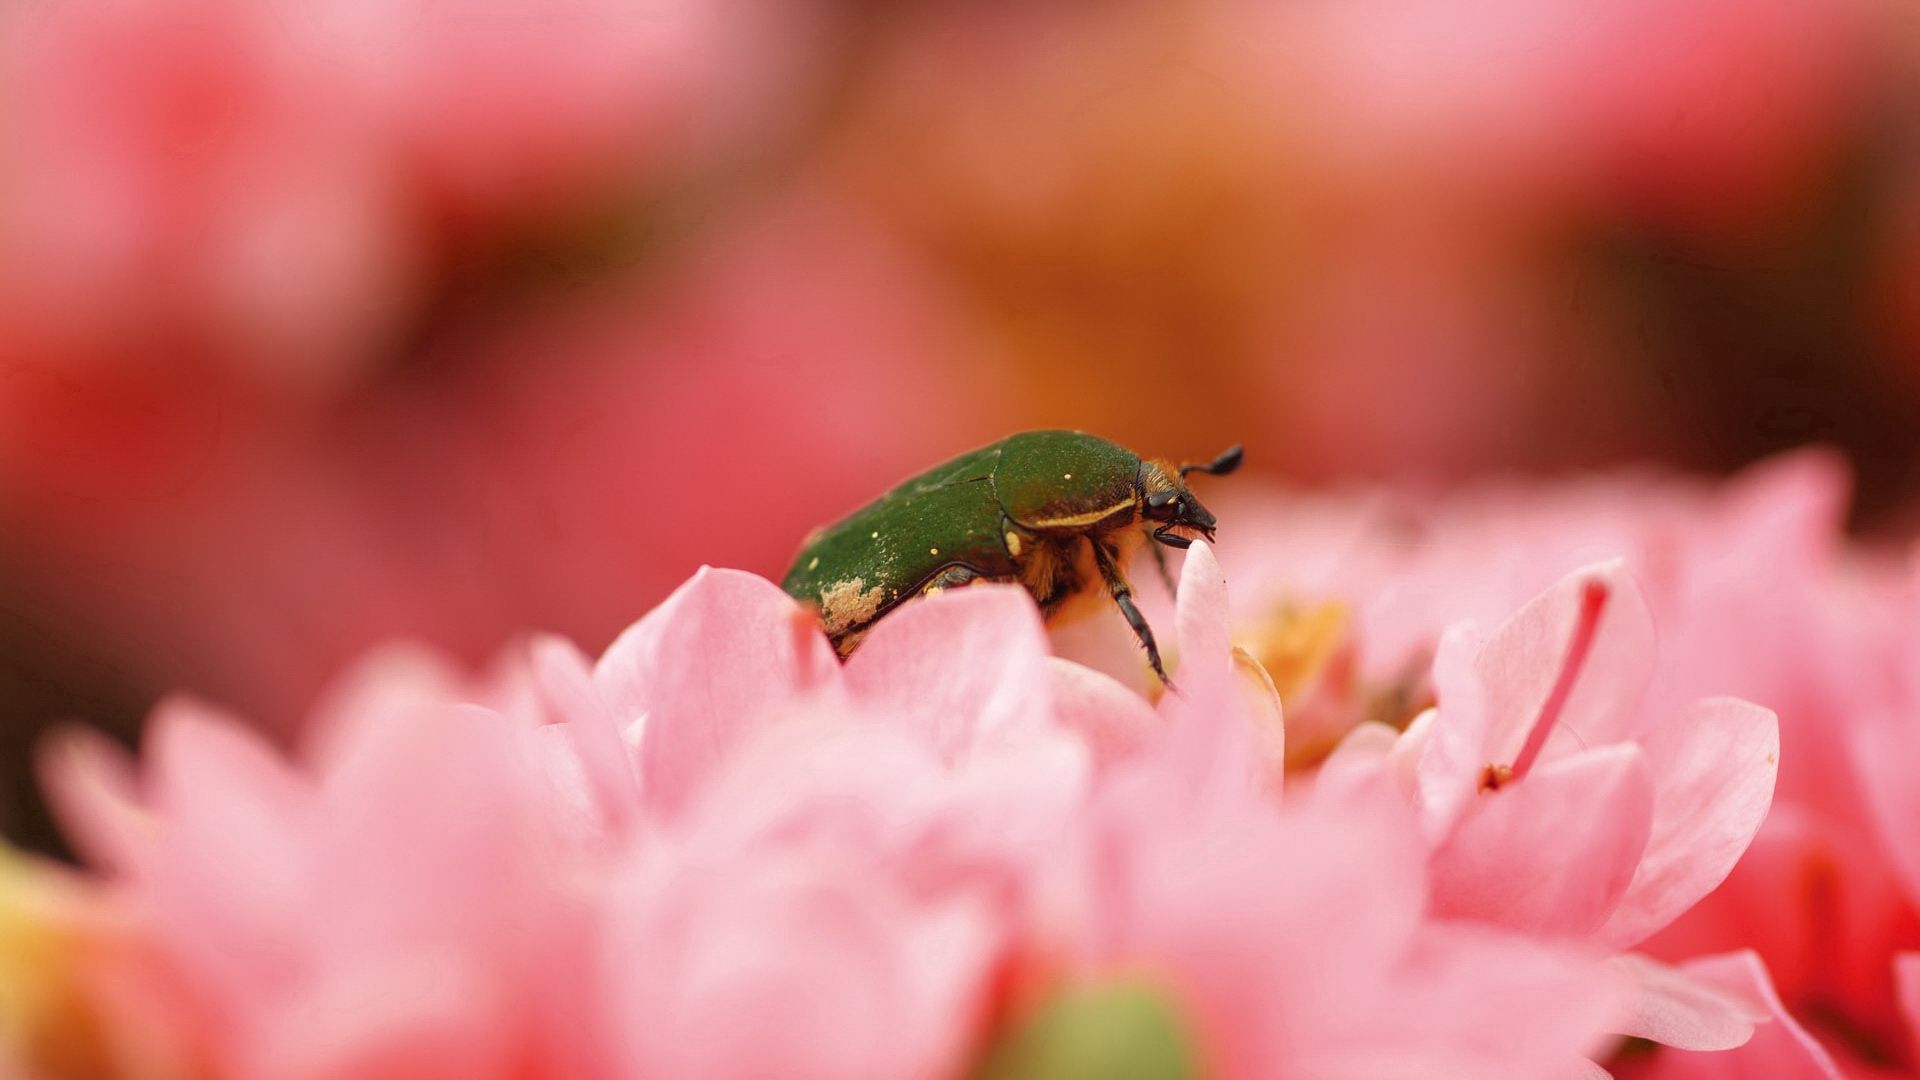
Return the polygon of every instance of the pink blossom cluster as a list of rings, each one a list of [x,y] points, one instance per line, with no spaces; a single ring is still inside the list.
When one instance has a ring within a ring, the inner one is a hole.
[[[1665,740],[1693,738],[1671,720],[1702,699],[1732,694],[1777,710],[1780,763],[1772,807],[1723,884],[1647,938],[1642,949],[1669,962],[1741,948],[1757,952],[1788,1011],[1851,1078],[1915,1075],[1911,952],[1920,948],[1920,891],[1911,872],[1917,842],[1912,808],[1903,806],[1920,703],[1912,641],[1920,593],[1907,551],[1843,541],[1847,482],[1840,463],[1824,453],[1800,451],[1713,486],[1659,476],[1620,474],[1555,485],[1483,484],[1435,501],[1382,491],[1333,497],[1281,493],[1249,499],[1223,558],[1236,569],[1235,634],[1281,671],[1304,650],[1275,629],[1318,627],[1317,667],[1288,687],[1290,759],[1302,771],[1389,743],[1377,720],[1401,718],[1437,696],[1444,715],[1461,618],[1491,625],[1573,567],[1611,558],[1639,587],[1631,607],[1609,600],[1614,632],[1645,636],[1628,666],[1609,669],[1639,703],[1624,722],[1644,733],[1650,754]],[[1616,1067],[1620,1076],[1798,1076],[1769,1057],[1790,1027],[1769,1028],[1740,1051],[1704,1058],[1672,1053],[1641,1055]],[[1595,748],[1608,725],[1562,720],[1563,736]],[[1660,783],[1655,779],[1652,837],[1662,836]],[[1596,645],[1589,663],[1622,657]],[[1576,605],[1563,582],[1560,607]]]
[[[139,397],[197,377],[244,400],[257,395],[271,405],[340,393],[378,364],[463,255],[522,230],[679,181],[764,124],[770,83],[798,65],[804,40],[777,5],[686,4],[680,0],[576,0],[445,2],[166,0],[157,3],[15,4],[0,12],[0,284],[0,361],[17,370],[0,407],[38,396],[77,412],[88,395]]]
[[[47,1067],[50,1028],[85,1032],[84,1067],[46,1076],[641,1076],[1820,1077],[1908,1075],[1907,1024],[1920,1022],[1920,842],[1901,827],[1916,808],[1903,772],[1920,758],[1910,646],[1914,597],[1897,571],[1837,545],[1838,475],[1805,457],[1705,493],[1650,479],[1472,496],[1440,504],[1274,494],[1245,500],[1233,548],[1193,547],[1173,598],[1146,597],[1174,662],[1170,689],[1142,694],[1137,654],[1118,664],[1067,631],[1050,637],[1023,591],[986,584],[923,600],[886,617],[843,666],[806,610],[756,575],[704,569],[592,661],[554,638],[513,651],[480,681],[415,650],[375,655],[322,702],[290,757],[214,707],[177,700],[156,713],[138,763],[102,740],[73,734],[47,748],[47,785],[91,874],[45,873],[90,905],[83,941],[7,980],[59,985],[62,1003],[0,1027],[20,1067]],[[1355,613],[1277,647],[1312,604],[1332,596]],[[0,921],[61,922],[18,900]]]

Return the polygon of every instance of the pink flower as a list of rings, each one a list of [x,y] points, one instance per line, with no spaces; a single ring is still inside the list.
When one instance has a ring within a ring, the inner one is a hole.
[[[704,570],[589,668],[563,644],[545,641],[483,685],[467,685],[414,654],[379,657],[324,702],[299,764],[283,762],[233,721],[181,703],[156,716],[142,778],[100,743],[77,741],[54,755],[51,776],[80,845],[119,882],[187,989],[169,1020],[193,1032],[220,1075],[335,1075],[380,1068],[398,1075],[490,1075],[517,1062],[559,1074],[763,1076],[946,1075],[983,1022],[1011,911],[1085,787],[1087,757],[1076,739],[1051,725],[1050,672],[1037,615],[1023,593],[986,587],[904,612],[874,633],[861,660],[843,671],[808,616],[769,582],[737,572]]]
[[[1604,932],[1619,933],[1654,869],[1639,860],[1658,849],[1662,799],[1652,771],[1663,753],[1647,736],[1739,726],[1740,712],[1697,715],[1701,696],[1733,693],[1779,710],[1780,763],[1770,814],[1729,873],[1741,832],[1731,819],[1689,814],[1722,833],[1700,865],[1668,859],[1695,882],[1642,914],[1645,930],[1672,921],[1643,944],[1647,953],[1674,962],[1746,949],[1758,952],[1788,1014],[1850,1070],[1868,1059],[1905,1060],[1890,958],[1920,946],[1920,924],[1875,836],[1850,746],[1874,719],[1911,712],[1911,593],[1895,569],[1840,543],[1845,477],[1826,456],[1804,453],[1767,463],[1713,490],[1652,477],[1614,476],[1561,485],[1492,484],[1430,505],[1389,495],[1287,500],[1249,507],[1226,555],[1240,585],[1236,622],[1249,645],[1280,668],[1291,662],[1306,670],[1288,704],[1295,764],[1318,761],[1313,742],[1344,733],[1371,714],[1405,723],[1439,691],[1441,719],[1477,679],[1472,651],[1455,648],[1430,665],[1451,612],[1489,621],[1584,562],[1618,553],[1635,586],[1625,605],[1609,586],[1592,650],[1557,724],[1581,735],[1552,734],[1525,770],[1538,780],[1563,756],[1600,748],[1631,728],[1640,747],[1600,773],[1616,791],[1614,815],[1570,819],[1589,854],[1611,850],[1612,873],[1551,877],[1586,891],[1556,896],[1538,879],[1498,897],[1485,895],[1489,880],[1467,865],[1455,902],[1489,905],[1506,917],[1536,920],[1572,914],[1560,901],[1582,896],[1580,924],[1611,906]],[[1387,757],[1411,779],[1426,732],[1398,741],[1391,731],[1367,728],[1326,764],[1324,775]],[[1576,634],[1578,597],[1562,579],[1559,624],[1536,641],[1533,695],[1542,704]],[[1541,713],[1508,710],[1507,747],[1478,746],[1456,763],[1441,808],[1461,802],[1472,763],[1513,765]],[[1577,697],[1598,692],[1613,697],[1620,710],[1594,730]],[[1639,814],[1643,787],[1655,791],[1644,850],[1632,855]],[[1677,1053],[1663,1068],[1720,1068],[1719,1058]],[[1759,1050],[1792,1051],[1802,1043],[1765,1026]],[[1651,665],[1608,660],[1647,651],[1645,619],[1659,631]],[[1688,908],[1717,865],[1727,880]],[[1715,805],[1743,805],[1724,790]]]
[[[1436,853],[1439,910],[1471,913],[1530,929],[1588,934],[1616,947],[1633,946],[1700,899],[1725,877],[1758,829],[1770,802],[1778,759],[1777,721],[1770,711],[1736,699],[1709,699],[1668,718],[1646,716],[1636,698],[1652,675],[1653,623],[1631,580],[1614,564],[1575,574],[1517,614],[1471,653],[1462,634],[1443,639],[1434,675],[1441,701],[1415,768],[1430,835],[1444,838]],[[1512,876],[1522,866],[1542,874],[1538,882]],[[1509,866],[1508,874],[1476,873],[1499,862]]]
[[[589,962],[590,897],[568,883],[589,840],[516,721],[494,711],[442,701],[371,715],[304,764],[287,763],[234,720],[184,702],[165,707],[149,729],[147,765],[137,782],[112,752],[92,741],[73,741],[55,755],[53,775],[78,841],[97,863],[116,872],[116,889],[142,922],[183,989],[177,1000],[130,1003],[170,1011],[219,1076],[419,1075],[487,1076],[525,1060],[564,1070],[588,1066],[594,1046],[572,1019],[583,1005],[577,972]]]
[[[1157,989],[1190,1029],[1202,1071],[1221,1076],[1571,1076],[1609,1011],[1612,990],[1585,955],[1466,925],[1432,922],[1424,912],[1425,854],[1412,818],[1385,787],[1344,798],[1307,798],[1282,808],[1259,695],[1245,693],[1226,637],[1226,583],[1207,545],[1197,542],[1187,555],[1178,593],[1176,688],[1161,699],[1161,721],[1133,752],[1105,769],[1055,900],[1081,915],[1061,920],[1069,988],[1126,979]]]
[[[78,844],[156,953],[156,970],[121,985],[176,987],[101,999],[111,1026],[175,1032],[212,1076],[947,1076],[988,1055],[1061,1054],[1052,1003],[1135,979],[1135,1020],[1101,1037],[1165,1033],[1188,1059],[1230,1076],[1570,1075],[1598,1043],[1615,994],[1590,951],[1429,917],[1424,853],[1410,810],[1386,787],[1279,799],[1273,690],[1228,644],[1225,579],[1205,544],[1190,553],[1169,637],[1177,685],[1153,710],[1105,677],[1052,658],[1033,602],[1019,589],[983,585],[907,606],[881,622],[843,667],[805,613],[768,581],[735,571],[703,570],[591,664],[559,641],[537,641],[476,683],[415,652],[378,656],[324,701],[292,761],[209,708],[176,702],[155,718],[142,766],[77,736],[49,753],[49,778]]]
[[[617,887],[606,972],[610,1029],[621,1031],[630,1075],[937,1076],[953,1071],[989,1018],[994,983],[1012,945],[1013,920],[1031,904],[1032,878],[1055,854],[1087,791],[1088,759],[1078,740],[1054,723],[1052,669],[1032,602],[1019,590],[984,585],[908,606],[879,624],[843,670],[809,616],[765,580],[732,571],[703,571],[611,646],[595,676],[617,722],[634,726],[643,806],[663,826]],[[618,958],[645,953],[646,964]]]
[[[1469,625],[1450,630],[1440,645],[1433,676],[1440,703],[1391,742],[1363,727],[1328,766],[1336,780],[1363,771],[1368,757],[1407,786],[1432,850],[1431,902],[1436,915],[1483,920],[1544,936],[1589,940],[1612,949],[1630,948],[1698,901],[1727,875],[1759,827],[1771,797],[1779,749],[1774,714],[1738,699],[1704,700],[1682,714],[1650,722],[1637,701],[1652,673],[1653,624],[1637,591],[1616,563],[1576,573],[1523,609],[1483,641]],[[1745,1042],[1752,1030],[1724,1004],[1718,1017],[1675,1019],[1677,973],[1637,960],[1623,966],[1638,993],[1622,1023],[1624,1033],[1673,1039],[1677,1045],[1719,1050]]]

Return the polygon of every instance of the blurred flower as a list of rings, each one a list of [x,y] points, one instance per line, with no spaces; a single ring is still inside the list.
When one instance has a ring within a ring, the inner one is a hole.
[[[245,708],[273,730],[289,731],[323,680],[369,646],[389,636],[417,637],[474,663],[526,626],[551,627],[600,644],[707,558],[776,574],[806,531],[966,435],[980,400],[968,385],[949,385],[931,410],[924,388],[951,338],[943,311],[917,287],[915,266],[845,204],[799,194],[705,237],[665,279],[638,274],[570,297],[535,316],[510,316],[460,347],[444,369],[385,384],[321,422],[287,428],[237,406],[219,422],[134,439],[151,472],[122,472],[106,449],[104,488],[65,473],[59,455],[0,477],[11,525],[4,539],[20,604],[58,613],[58,622],[138,686],[181,687]]]
[[[794,59],[807,37],[786,27],[783,6],[592,0],[310,4],[166,0],[161,3],[9,6],[0,64],[0,325],[5,327],[6,404],[94,399],[100,413],[131,396],[175,407],[204,380],[218,393],[280,406],[335,397],[361,380],[401,336],[445,261],[672,179],[758,126],[751,121],[793,91]]]
[[[121,1074],[166,1077],[184,1075],[184,1063],[166,1032],[111,1025],[95,997],[116,988],[94,977],[94,968],[110,958],[125,963],[138,944],[118,910],[69,869],[42,862],[9,849],[0,849],[0,1071],[10,1077],[62,1080]]]
[[[178,703],[154,718],[148,763],[138,787],[100,745],[73,743],[59,771],[77,840],[98,864],[117,873],[122,900],[138,914],[182,987],[177,1000],[114,1003],[130,1010],[168,1008],[219,1076],[500,1075],[522,1063],[565,1073],[588,1067],[594,1043],[579,1027],[592,910],[573,878],[571,850],[590,839],[527,740],[531,732],[488,710],[443,702],[395,711],[340,735],[323,760],[303,769],[284,761],[234,720]]]
[[[1561,466],[1657,455],[1720,468],[1814,437],[1841,441],[1867,459],[1877,488],[1903,484],[1917,398],[1885,392],[1905,353],[1861,330],[1860,296],[1908,277],[1909,252],[1891,249],[1908,180],[1914,37],[1904,5],[1886,0],[1628,2],[1479,0],[1466,4],[1201,2],[1027,5],[1013,10],[922,4],[882,22],[824,157],[834,177],[931,253],[997,346],[982,365],[1012,396],[1008,427],[1073,421],[1160,445],[1245,438],[1294,476],[1461,480],[1490,467]],[[1191,407],[1171,410],[1141,387],[1167,387]]]
[[[402,3],[161,0],[135,3],[6,5],[0,12],[0,524],[0,605],[27,624],[41,697],[8,723],[33,728],[74,707],[131,735],[132,715],[111,715],[101,699],[147,702],[179,686],[235,706],[277,734],[289,731],[325,678],[387,636],[418,636],[473,664],[526,626],[553,627],[599,645],[707,557],[773,572],[808,526],[963,436],[969,391],[954,386],[939,417],[922,410],[920,358],[944,355],[939,307],[913,283],[912,263],[854,207],[752,178],[806,130],[834,20],[816,5],[512,0]]]

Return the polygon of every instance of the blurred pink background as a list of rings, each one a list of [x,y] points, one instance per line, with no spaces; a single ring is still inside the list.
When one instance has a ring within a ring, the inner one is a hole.
[[[475,663],[528,627],[561,631],[593,652],[703,562],[778,576],[802,534],[916,468],[1020,427],[1081,426],[1153,455],[1199,457],[1243,441],[1252,471],[1318,484],[1380,478],[1430,490],[1492,474],[1642,462],[1719,472],[1802,442],[1841,447],[1861,479],[1855,524],[1870,531],[1914,522],[1920,447],[1920,15],[1906,0],[1364,0],[857,4],[788,0],[160,0],[80,4],[35,0],[0,15],[0,761],[0,823],[13,838],[50,842],[24,770],[31,741],[52,722],[77,717],[127,737],[159,693],[187,687],[287,731],[326,679],[375,641],[421,637]]]

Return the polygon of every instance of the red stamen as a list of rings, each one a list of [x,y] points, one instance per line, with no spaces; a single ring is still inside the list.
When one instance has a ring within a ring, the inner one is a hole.
[[[1604,582],[1596,579],[1585,583],[1581,596],[1581,605],[1574,632],[1554,684],[1538,714],[1526,741],[1511,765],[1511,777],[1516,780],[1524,777],[1540,754],[1571,693],[1592,646],[1610,591]]]

